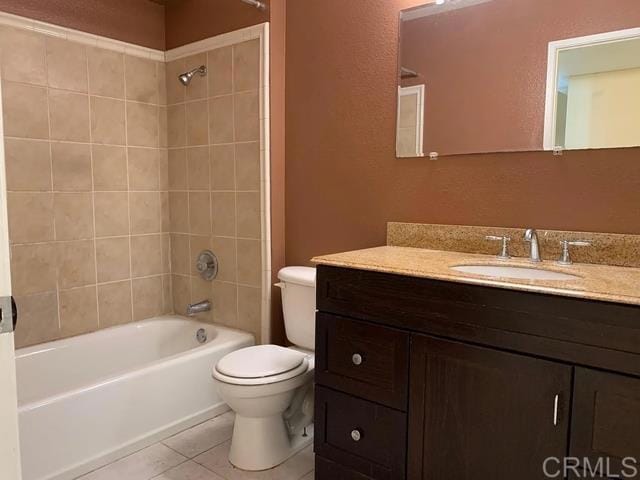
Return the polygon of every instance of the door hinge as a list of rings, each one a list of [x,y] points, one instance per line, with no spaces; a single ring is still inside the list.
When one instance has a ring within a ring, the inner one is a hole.
[[[15,321],[16,317],[15,304],[11,296],[6,296],[4,297],[0,297],[0,334],[13,332],[15,327]]]

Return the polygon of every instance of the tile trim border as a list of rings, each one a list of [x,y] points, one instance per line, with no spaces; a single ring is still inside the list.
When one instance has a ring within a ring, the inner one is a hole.
[[[0,11],[0,25],[23,29],[46,35],[80,43],[86,45],[105,49],[129,55],[153,60],[163,62],[165,61],[165,52],[93,34],[77,30],[59,26]]]

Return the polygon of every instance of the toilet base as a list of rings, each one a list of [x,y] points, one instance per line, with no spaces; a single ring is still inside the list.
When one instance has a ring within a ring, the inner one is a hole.
[[[236,414],[233,434],[229,457],[229,461],[236,467],[243,470],[254,471],[267,470],[280,464],[313,442],[313,423],[306,428],[307,436],[299,434],[292,437],[288,434],[281,414],[269,417],[246,417]]]

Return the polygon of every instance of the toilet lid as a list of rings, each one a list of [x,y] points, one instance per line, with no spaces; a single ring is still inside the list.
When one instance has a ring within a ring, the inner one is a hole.
[[[229,353],[219,360],[216,366],[216,370],[225,376],[244,379],[269,377],[282,374],[296,369],[302,365],[306,357],[304,353],[275,345],[261,345],[245,348]]]

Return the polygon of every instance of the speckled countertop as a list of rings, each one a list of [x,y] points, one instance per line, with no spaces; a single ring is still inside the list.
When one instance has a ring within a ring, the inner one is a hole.
[[[561,266],[549,260],[534,266],[525,258],[514,258],[505,262],[497,260],[495,256],[418,248],[393,246],[383,246],[374,248],[314,257],[311,262],[319,264],[389,273],[510,289],[621,303],[640,305],[640,268],[578,263],[568,266]],[[575,275],[581,278],[569,280],[540,280],[496,278],[458,272],[449,267],[459,265],[481,265],[484,264],[504,266],[508,265],[541,268]]]

